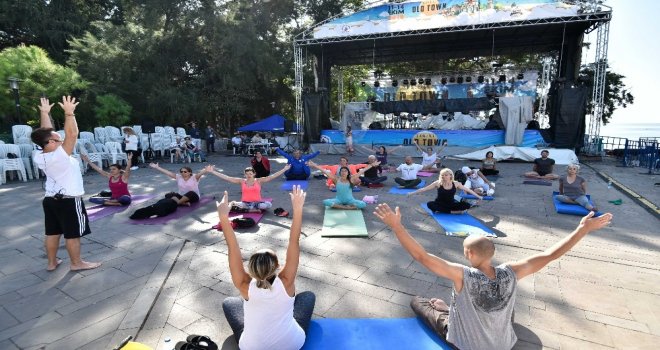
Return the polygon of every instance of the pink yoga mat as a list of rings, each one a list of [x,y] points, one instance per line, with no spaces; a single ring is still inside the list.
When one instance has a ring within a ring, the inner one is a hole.
[[[129,208],[129,206],[109,206],[97,205],[86,209],[88,216],[89,221],[93,222],[105,217],[121,212]],[[150,199],[154,198],[154,195],[133,195],[131,205],[144,202]]]
[[[419,171],[417,174],[417,176],[422,177],[430,177],[438,173],[427,172],[423,171]]]
[[[190,206],[182,206],[178,207],[176,211],[168,216],[151,218],[147,219],[139,220],[135,220],[129,219],[128,222],[129,224],[138,225],[154,225],[165,224],[172,220],[183,217],[190,214],[197,209],[207,204],[213,200],[213,197],[203,196],[198,203],[194,203]]]

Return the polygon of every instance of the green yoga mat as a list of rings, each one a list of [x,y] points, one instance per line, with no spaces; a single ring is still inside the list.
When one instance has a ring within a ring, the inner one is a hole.
[[[323,237],[368,237],[366,226],[363,214],[361,210],[345,210],[326,207],[321,235]]]

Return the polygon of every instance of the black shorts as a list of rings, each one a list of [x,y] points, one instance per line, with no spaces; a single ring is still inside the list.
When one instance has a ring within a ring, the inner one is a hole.
[[[199,195],[195,192],[193,191],[189,191],[183,195],[173,192],[167,193],[164,198],[170,198],[175,197],[179,199],[180,199],[184,196],[188,198],[189,199],[189,203],[195,203],[199,201]]]
[[[45,216],[45,235],[58,235],[63,234],[65,239],[72,239],[81,237],[91,233],[88,217],[81,197],[56,199],[52,197],[45,197],[42,203]]]

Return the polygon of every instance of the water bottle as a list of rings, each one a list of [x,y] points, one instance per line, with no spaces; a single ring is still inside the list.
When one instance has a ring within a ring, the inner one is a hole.
[[[373,198],[374,196],[374,203],[378,203],[378,195],[374,195]]]
[[[610,180],[607,185],[608,190],[612,188],[612,181]]]

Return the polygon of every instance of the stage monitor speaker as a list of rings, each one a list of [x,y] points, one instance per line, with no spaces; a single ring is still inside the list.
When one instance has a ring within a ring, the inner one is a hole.
[[[383,128],[382,124],[379,122],[373,122],[369,125],[369,129],[372,130],[382,130]]]
[[[295,122],[291,120],[285,120],[284,127],[284,131],[287,132],[295,132]]]
[[[149,118],[144,118],[141,123],[142,133],[147,134],[155,133],[155,123],[153,119]]]

